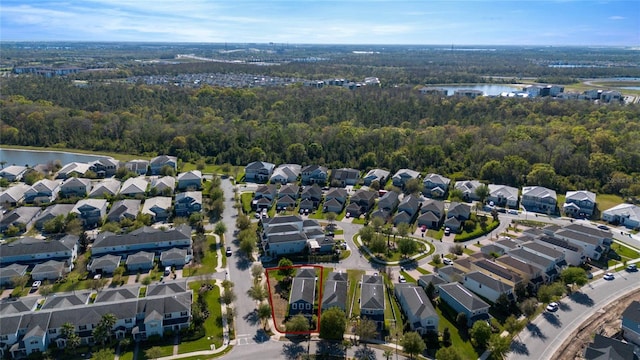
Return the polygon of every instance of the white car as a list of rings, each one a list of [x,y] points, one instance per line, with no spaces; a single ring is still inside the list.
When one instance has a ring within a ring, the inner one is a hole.
[[[453,261],[451,259],[447,258],[443,258],[443,263],[446,265],[453,265]]]
[[[37,290],[41,285],[41,281],[37,280],[32,283],[32,288],[33,290]]]
[[[559,307],[558,303],[554,302],[552,302],[547,305],[546,310],[550,312],[554,312],[558,310],[559,308]]]
[[[615,277],[614,276],[612,273],[608,272],[609,273],[604,273],[606,274],[602,277],[606,280],[614,280]]]
[[[404,276],[403,275],[399,275],[399,283],[406,283],[406,280]]]

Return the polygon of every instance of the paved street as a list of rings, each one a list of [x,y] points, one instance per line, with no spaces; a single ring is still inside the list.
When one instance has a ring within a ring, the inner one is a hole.
[[[510,360],[530,359],[543,360],[551,359],[559,347],[585,320],[611,302],[630,291],[638,288],[640,279],[640,272],[628,273],[624,270],[615,273],[615,279],[611,281],[600,279],[584,287],[581,292],[575,293],[561,301],[560,309],[555,313],[544,312],[528,325],[515,340],[511,347],[513,351],[509,356]]]

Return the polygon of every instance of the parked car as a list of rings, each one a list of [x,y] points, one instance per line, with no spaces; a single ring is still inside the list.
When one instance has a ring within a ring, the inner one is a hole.
[[[609,272],[607,273],[602,277],[606,280],[614,280],[615,277],[614,276],[612,273]]]
[[[346,212],[345,217],[346,218],[350,218],[351,216],[350,212]]]
[[[41,285],[41,281],[37,280],[32,283],[32,288],[33,290],[37,290]]]
[[[446,265],[453,265],[453,261],[450,259],[445,257],[444,259],[443,257],[443,263]]]
[[[552,302],[547,305],[546,310],[550,312],[556,312],[559,308],[559,304],[555,302]]]
[[[513,215],[517,215],[519,214],[518,211],[519,210],[511,209],[507,211],[507,213]]]
[[[638,271],[637,266],[636,264],[629,264],[626,268],[627,271],[630,272],[634,272]]]
[[[226,249],[226,256],[228,257],[232,255],[231,247],[229,245]]]
[[[426,232],[427,228],[427,227],[426,225],[422,225],[421,227],[421,231],[424,232]]]
[[[403,275],[399,275],[399,283],[406,283],[406,280],[404,276]]]
[[[169,266],[165,267],[164,272],[164,276],[169,276],[171,273],[171,268],[172,267]]]
[[[449,236],[451,233],[451,229],[448,227],[446,227],[444,231],[444,235],[447,236]]]

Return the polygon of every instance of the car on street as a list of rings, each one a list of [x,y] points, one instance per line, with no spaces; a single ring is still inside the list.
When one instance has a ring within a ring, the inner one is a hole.
[[[605,225],[598,225],[597,228],[603,230],[609,230],[609,227]]]
[[[629,264],[626,268],[627,271],[630,272],[634,272],[638,271],[637,266],[636,264]]]
[[[614,280],[614,275],[612,273],[608,272],[602,277],[606,280]]]
[[[443,257],[443,263],[446,265],[453,265],[453,261],[450,259],[445,257],[444,259]]]
[[[232,251],[230,246],[229,245],[226,249],[226,253],[225,253],[227,257],[231,256],[232,255]]]
[[[511,209],[507,211],[507,213],[513,215],[517,215],[519,214],[518,211],[519,210]]]
[[[399,283],[406,283],[406,279],[403,275],[399,275]]]
[[[556,312],[559,308],[559,304],[555,302],[552,302],[547,305],[546,310],[550,312]]]

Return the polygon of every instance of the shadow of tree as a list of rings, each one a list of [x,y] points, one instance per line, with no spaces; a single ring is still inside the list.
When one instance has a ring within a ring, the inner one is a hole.
[[[530,332],[532,337],[536,337],[541,339],[543,340],[547,338],[541,331],[539,327],[536,324],[530,323],[526,325],[527,330]]]
[[[283,345],[282,354],[285,358],[289,360],[293,360],[298,359],[298,357],[302,355],[306,350],[300,343],[292,342]]]
[[[360,347],[354,352],[354,356],[356,359],[369,360],[373,360],[377,358],[376,355],[375,351],[371,348],[365,347]]]
[[[320,340],[316,345],[316,356],[344,356],[344,348],[341,343],[334,341]]]
[[[569,311],[573,308],[571,306],[563,302],[559,302],[558,304],[558,308],[563,311]]]
[[[569,295],[570,299],[575,302],[579,304],[591,307],[594,305],[594,301],[587,294],[580,292],[576,292]]]
[[[261,330],[257,330],[256,333],[253,338],[254,341],[259,344],[262,343],[269,341],[270,337],[269,336],[264,330],[260,329]]]
[[[512,352],[523,355],[529,355],[529,351],[526,344],[518,340],[513,339],[515,340],[512,341],[511,348]]]
[[[562,324],[559,318],[556,314],[548,312],[544,312],[542,315],[551,325],[557,328],[561,327],[563,325]]]
[[[238,257],[238,261],[236,263],[236,268],[243,271],[249,269],[253,263],[249,258],[244,255],[240,255],[239,252],[236,252],[236,256]]]
[[[253,311],[249,312],[245,315],[244,314],[243,319],[249,323],[250,325],[254,326],[259,323],[260,320],[255,309]]]

